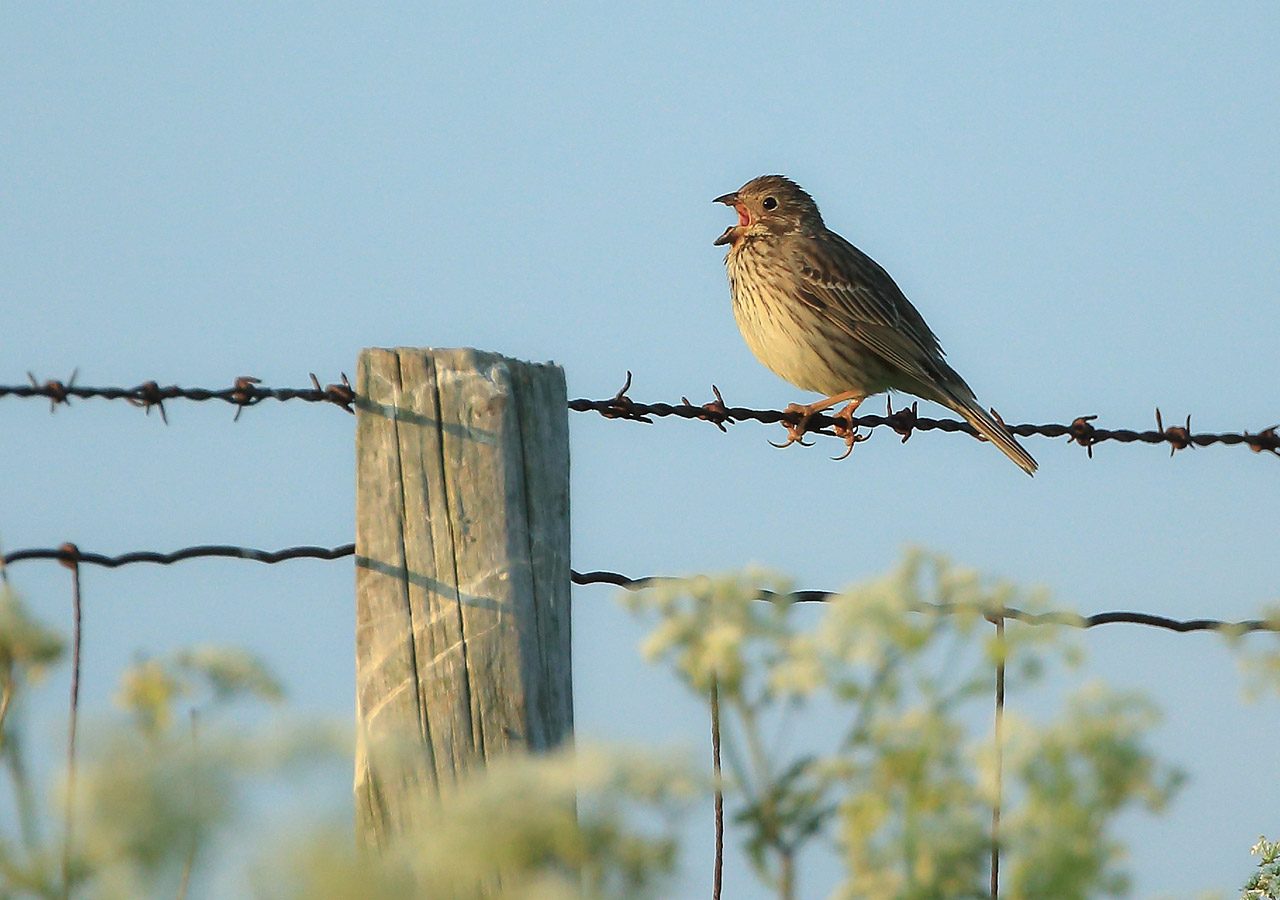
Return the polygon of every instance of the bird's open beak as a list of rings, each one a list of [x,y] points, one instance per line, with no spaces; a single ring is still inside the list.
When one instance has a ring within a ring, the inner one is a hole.
[[[737,234],[738,225],[733,225],[728,228],[714,241],[714,245],[718,246],[728,244],[733,241]],[[714,199],[713,203],[721,203],[730,206],[737,207],[739,202],[738,192],[734,191],[723,195]],[[740,211],[740,224],[744,221]]]

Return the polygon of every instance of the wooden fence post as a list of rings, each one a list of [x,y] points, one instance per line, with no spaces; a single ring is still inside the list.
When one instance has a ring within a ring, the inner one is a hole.
[[[356,671],[358,729],[355,774],[358,831],[363,846],[379,849],[413,826],[413,808],[440,785],[500,754],[550,749],[572,738],[567,394],[561,367],[532,364],[473,349],[364,349],[358,364],[357,398]]]

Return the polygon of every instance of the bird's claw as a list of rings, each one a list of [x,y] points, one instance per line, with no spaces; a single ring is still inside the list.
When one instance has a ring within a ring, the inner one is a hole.
[[[837,457],[832,457],[833,461],[840,461],[846,459],[852,452],[855,445],[869,439],[871,433],[861,434],[854,423],[854,413],[859,405],[856,401],[848,405],[839,413],[833,417],[835,421],[832,428],[835,435],[843,439],[846,445],[846,450]]]
[[[844,439],[846,446],[846,450],[836,457],[832,457],[832,461],[841,461],[849,457],[852,452],[855,445],[870,439],[870,434],[862,434],[857,431],[855,426],[847,429],[843,426],[836,426],[836,434]]]
[[[795,414],[799,416],[798,420],[794,422],[782,421],[787,432],[787,440],[780,444],[769,441],[770,445],[779,449],[783,449],[795,443],[805,447],[814,446],[812,442],[805,441],[803,437],[807,432],[809,423],[814,413],[810,408],[796,403],[790,403],[784,411],[784,415]]]
[[[788,430],[788,437],[786,441],[782,443],[776,443],[772,441],[767,441],[770,445],[778,449],[784,449],[795,442],[804,447],[809,447],[813,446],[813,442],[803,440],[802,436],[803,432],[796,432],[789,425]]]

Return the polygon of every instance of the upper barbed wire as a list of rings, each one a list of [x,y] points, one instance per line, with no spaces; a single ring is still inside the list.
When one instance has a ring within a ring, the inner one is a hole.
[[[70,405],[72,399],[92,399],[123,400],[149,414],[151,408],[157,408],[164,422],[168,423],[164,402],[177,399],[199,402],[221,401],[238,407],[235,420],[246,407],[257,405],[265,400],[287,401],[296,400],[315,403],[329,403],[352,414],[356,394],[344,372],[339,383],[322,386],[314,373],[310,374],[312,388],[273,388],[261,385],[261,379],[251,376],[239,376],[226,388],[181,387],[176,385],[161,386],[157,381],[148,381],[133,387],[76,385],[77,369],[65,382],[57,379],[41,381],[28,371],[29,384],[23,385],[0,385],[0,397],[41,398],[49,400],[51,412],[61,405]]]
[[[359,398],[344,373],[339,383],[322,384],[313,373],[310,388],[273,388],[250,376],[240,376],[227,388],[183,387],[148,381],[134,387],[77,385],[74,371],[68,380],[39,380],[28,372],[29,384],[0,385],[0,397],[41,398],[49,401],[51,411],[76,399],[123,400],[148,412],[156,407],[165,423],[169,422],[164,404],[170,400],[220,401],[237,407],[236,420],[244,409],[267,400],[325,403],[352,413]],[[1093,446],[1106,442],[1167,445],[1171,452],[1214,445],[1245,446],[1256,452],[1280,456],[1280,424],[1253,431],[1225,432],[1193,432],[1189,414],[1181,424],[1166,425],[1160,408],[1155,409],[1155,429],[1107,428],[1096,425],[1097,415],[1078,415],[1068,423],[1005,423],[1010,432],[1021,437],[1067,438],[1093,455]],[[633,377],[629,371],[622,389],[609,398],[597,400],[581,398],[568,401],[570,411],[598,414],[606,418],[648,423],[663,417],[706,421],[723,431],[731,424],[748,421],[764,424],[798,424],[801,417],[797,412],[727,405],[718,387],[712,386],[713,400],[697,405],[684,396],[679,404],[638,402],[628,395]],[[918,431],[976,434],[967,421],[919,415],[917,404],[895,410],[887,398],[885,413],[854,416],[851,421],[819,412],[810,418],[808,432],[845,440],[848,428],[889,428],[905,441]]]

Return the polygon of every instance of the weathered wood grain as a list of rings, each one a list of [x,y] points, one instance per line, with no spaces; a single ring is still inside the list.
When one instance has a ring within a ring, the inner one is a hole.
[[[367,349],[360,356],[357,385],[356,667],[358,740],[355,781],[359,829],[365,846],[380,847],[412,826],[413,808],[440,785],[502,753],[552,748],[570,738],[572,730],[570,644],[569,513],[567,397],[563,372],[558,366],[530,364],[477,350]]]

